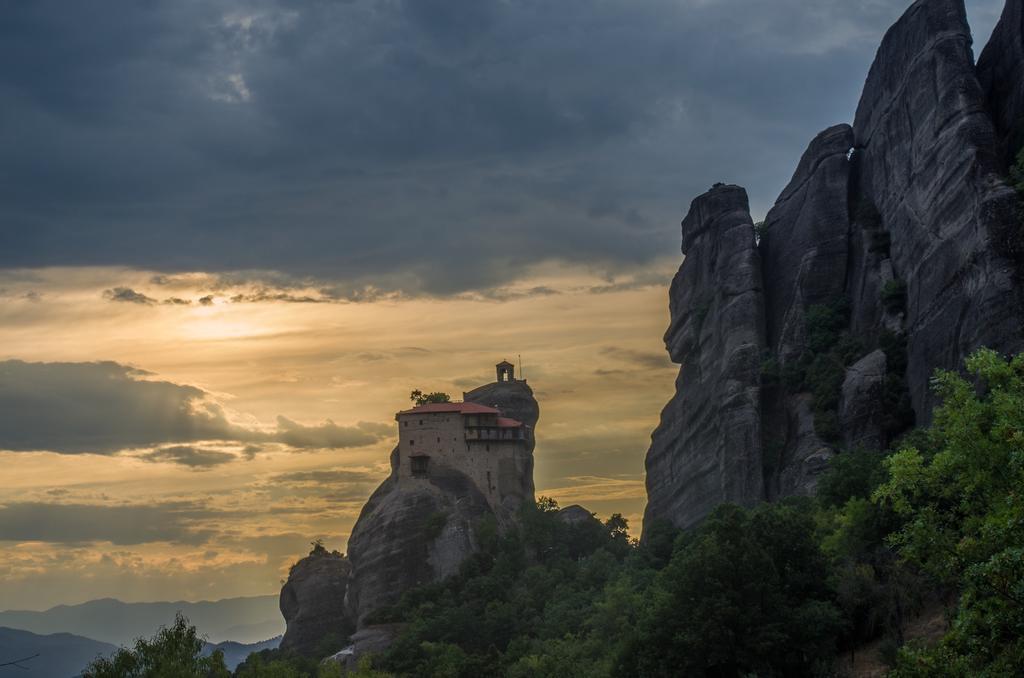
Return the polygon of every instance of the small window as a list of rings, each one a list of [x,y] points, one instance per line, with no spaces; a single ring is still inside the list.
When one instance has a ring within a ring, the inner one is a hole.
[[[410,439],[409,441],[409,445],[412,446],[414,446],[415,442],[415,440]]]
[[[423,425],[423,421],[422,419],[418,421],[419,425]]]
[[[408,422],[407,420],[403,422],[403,426],[407,427],[408,426]]]
[[[438,443],[442,442],[441,441],[441,439],[438,435],[437,440]]]
[[[486,446],[485,444],[485,451],[490,451],[490,448],[488,443]]]
[[[428,456],[414,456],[410,458],[411,466],[411,470],[413,477],[426,477],[428,474],[428,469],[430,457]]]

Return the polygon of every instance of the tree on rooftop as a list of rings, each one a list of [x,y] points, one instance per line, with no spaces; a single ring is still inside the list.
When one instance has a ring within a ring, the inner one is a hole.
[[[437,392],[425,393],[419,389],[415,389],[410,394],[410,399],[416,406],[420,406],[431,403],[447,403],[451,402],[451,398],[449,394],[442,392]]]

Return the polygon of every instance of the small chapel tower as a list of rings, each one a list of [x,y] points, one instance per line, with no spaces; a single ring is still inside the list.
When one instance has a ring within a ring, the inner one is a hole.
[[[515,366],[509,362],[504,360],[496,365],[497,379],[497,383],[512,382],[516,381],[515,376]]]

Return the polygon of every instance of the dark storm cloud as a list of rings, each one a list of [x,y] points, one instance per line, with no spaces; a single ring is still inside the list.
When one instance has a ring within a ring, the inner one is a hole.
[[[384,437],[394,434],[394,426],[385,424],[368,422],[360,422],[355,426],[339,426],[330,421],[317,426],[306,426],[279,415],[277,419],[278,432],[275,436],[276,440],[296,448],[339,448],[358,447],[372,444]]]
[[[146,305],[156,304],[156,300],[144,294],[127,287],[117,287],[115,288],[106,290],[103,295],[107,299],[114,302],[132,303]]]
[[[0,450],[111,454],[124,450],[209,440],[248,443],[242,454],[250,459],[258,450],[259,443],[278,443],[297,448],[347,448],[369,445],[393,433],[393,426],[381,423],[361,422],[354,426],[340,426],[330,421],[310,427],[279,416],[277,431],[263,431],[230,424],[221,406],[200,388],[152,379],[150,373],[113,362],[81,363],[33,363],[11,360],[0,362]],[[225,454],[188,446],[150,451],[148,461],[169,461],[195,467],[230,461]]]
[[[204,542],[214,533],[194,526],[193,522],[211,516],[210,512],[198,506],[186,503],[147,505],[125,505],[109,506],[89,504],[57,504],[30,502],[15,502],[0,506],[0,541],[36,541],[66,543],[80,543],[98,541],[108,541],[118,545],[132,545],[161,541],[196,545]]]
[[[207,449],[190,446],[171,446],[154,450],[140,456],[141,459],[152,462],[166,462],[188,467],[194,470],[205,470],[237,460],[235,455],[228,452]]]
[[[502,286],[537,260],[556,259],[621,271],[679,249],[676,223],[691,197],[719,179],[748,184],[755,211],[763,211],[788,179],[806,143],[822,128],[850,118],[872,54],[885,28],[910,4],[905,0],[852,3],[847,0],[634,0],[538,2],[534,0],[357,0],[341,3],[288,0],[112,2],[102,5],[39,0],[8,5],[0,32],[0,266],[116,264],[164,271],[270,271],[333,285],[337,298],[370,299],[383,290],[447,294]],[[991,23],[1000,0],[973,0],[973,15]]]
[[[613,346],[609,346],[600,350],[601,355],[615,360],[627,363],[636,368],[643,369],[661,369],[673,366],[670,360],[666,353],[650,353],[636,350]]]
[[[276,483],[323,485],[345,483],[371,483],[380,481],[380,474],[347,469],[323,469],[321,470],[303,471],[274,475],[271,480]]]

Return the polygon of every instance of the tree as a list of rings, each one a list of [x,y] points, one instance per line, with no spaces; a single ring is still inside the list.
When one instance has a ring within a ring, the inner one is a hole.
[[[651,601],[639,624],[632,648],[625,655],[616,675],[671,676],[813,675],[833,660],[840,618],[826,584],[828,565],[814,537],[813,519],[807,504],[785,504],[746,511],[730,504],[718,508],[695,534],[683,536],[671,560],[648,595]]]
[[[442,392],[438,392],[424,393],[421,389],[416,389],[410,392],[410,399],[416,406],[420,406],[431,403],[447,403],[451,402],[451,398],[449,394]]]
[[[967,359],[967,371],[977,379],[975,384],[952,372],[939,372],[933,381],[943,404],[936,409],[926,448],[908,444],[886,462],[891,478],[874,493],[875,501],[892,509],[904,522],[891,536],[890,541],[904,559],[920,568],[934,583],[960,595],[954,625],[937,649],[903,651],[895,674],[902,676],[947,675],[1012,675],[1024,662],[1024,441],[1024,353],[1009,361],[990,350],[980,350]]]
[[[172,626],[162,628],[150,639],[138,639],[132,649],[121,648],[109,658],[97,658],[83,672],[83,678],[231,678],[224,661],[223,652],[218,650],[208,657],[202,657],[203,640],[199,638],[195,627],[189,624],[188,620],[178,613]]]

